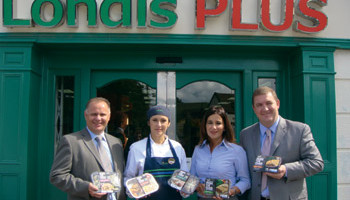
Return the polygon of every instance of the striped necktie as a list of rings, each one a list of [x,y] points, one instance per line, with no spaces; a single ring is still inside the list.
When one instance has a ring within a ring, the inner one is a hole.
[[[97,149],[100,155],[100,158],[102,162],[103,167],[106,172],[113,172],[113,170],[110,158],[109,157],[106,149],[103,145],[102,143],[103,138],[102,135],[98,135],[95,139],[96,140],[98,145],[97,144]]]

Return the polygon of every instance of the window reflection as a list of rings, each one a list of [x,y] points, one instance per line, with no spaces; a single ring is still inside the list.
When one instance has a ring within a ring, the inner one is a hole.
[[[258,85],[259,87],[264,86],[266,86],[272,88],[274,90],[276,90],[276,78],[258,78]]]
[[[199,141],[199,134],[200,124],[205,111],[212,105],[219,105],[223,106],[229,117],[234,130],[235,126],[235,91],[222,84],[216,82],[210,81],[199,81],[187,85],[182,88],[177,90],[176,107],[176,117],[177,121],[176,132],[178,138],[185,149],[187,157],[191,157],[194,149]]]

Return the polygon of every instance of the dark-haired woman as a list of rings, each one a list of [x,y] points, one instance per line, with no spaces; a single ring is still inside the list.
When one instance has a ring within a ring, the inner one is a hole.
[[[200,142],[196,147],[193,154],[190,173],[200,178],[201,183],[199,185],[197,189],[198,199],[220,199],[220,197],[208,198],[204,195],[204,182],[206,178],[221,179],[229,179],[231,183],[229,194],[232,200],[237,199],[236,195],[242,194],[251,187],[250,181],[246,153],[243,148],[235,143],[234,131],[233,130],[225,110],[220,106],[211,106],[202,119],[200,130]]]

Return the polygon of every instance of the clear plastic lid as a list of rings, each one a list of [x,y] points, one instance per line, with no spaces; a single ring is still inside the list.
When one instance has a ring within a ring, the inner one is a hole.
[[[159,186],[153,175],[149,174],[150,173],[146,173],[142,175],[128,180],[126,183],[126,188],[133,198],[141,198],[155,192],[159,189]]]
[[[168,179],[168,184],[172,187],[185,193],[189,194],[193,193],[196,189],[199,183],[199,178],[190,174],[191,173],[178,169],[180,170],[175,170],[173,174],[169,180]]]
[[[215,196],[223,198],[229,198],[230,182],[230,180],[226,179],[216,179],[215,182]]]
[[[91,175],[92,182],[99,190],[98,189],[97,193],[110,193],[119,192],[121,188],[121,177],[119,173],[115,172],[93,172]]]
[[[259,155],[259,157],[258,155],[254,164],[253,169],[256,172],[268,172],[277,173],[282,161],[281,157],[275,156],[267,156]]]
[[[207,198],[211,198],[215,196],[218,197],[225,198],[229,198],[229,192],[231,184],[229,179],[217,179],[207,178],[205,181],[205,187],[204,194]]]

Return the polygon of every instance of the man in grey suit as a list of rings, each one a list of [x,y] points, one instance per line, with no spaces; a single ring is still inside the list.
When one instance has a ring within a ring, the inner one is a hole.
[[[55,156],[50,174],[50,182],[61,190],[67,193],[69,200],[107,199],[107,193],[97,193],[98,188],[91,183],[91,174],[96,171],[113,171],[118,172],[121,176],[121,180],[120,184],[122,187],[121,192],[108,196],[112,199],[125,200],[124,187],[122,182],[123,178],[124,165],[123,148],[120,140],[104,132],[110,118],[110,104],[108,100],[100,97],[89,99],[84,112],[84,116],[86,121],[86,128],[78,132],[65,135],[61,140]],[[104,148],[105,159],[102,160],[98,150],[99,147]],[[102,142],[98,143],[95,139],[101,137]],[[106,164],[103,162],[107,160]]]
[[[252,181],[252,185],[251,189],[248,193],[248,198],[252,200],[270,199],[275,200],[304,199],[308,199],[307,192],[306,182],[305,178],[315,174],[323,170],[324,162],[316,145],[309,126],[305,124],[285,119],[279,116],[279,111],[280,102],[274,90],[268,87],[260,87],[254,91],[252,101],[254,111],[260,122],[241,130],[240,138],[240,142],[247,154],[250,174]],[[269,173],[253,172],[253,166],[257,156],[262,154],[263,146],[268,143],[270,144],[269,155],[278,156],[282,158],[282,163],[277,173]],[[265,175],[267,181],[261,181]],[[262,185],[267,185],[262,189]]]

